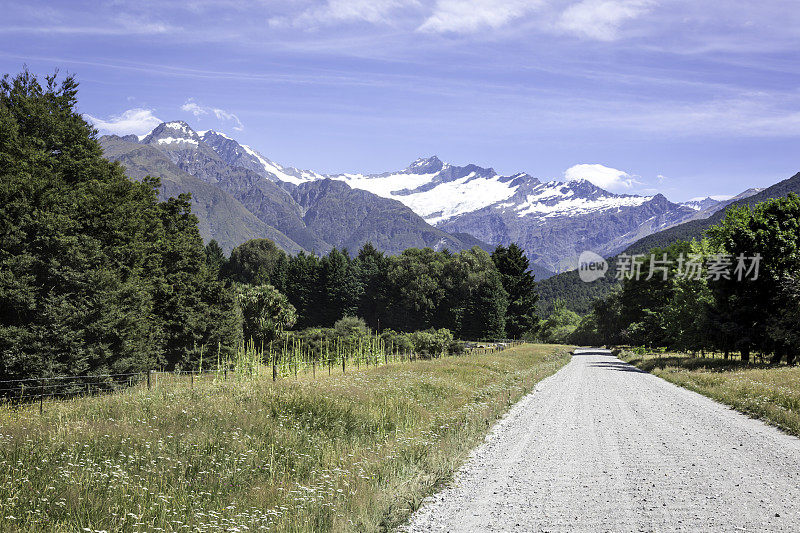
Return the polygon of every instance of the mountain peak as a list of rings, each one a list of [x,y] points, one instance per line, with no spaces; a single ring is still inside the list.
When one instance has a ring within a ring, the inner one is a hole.
[[[212,137],[216,136],[221,137],[224,139],[234,141],[231,137],[221,132],[216,131],[212,129],[210,129],[202,132],[198,132],[203,139],[207,137]]]
[[[189,144],[195,146],[203,139],[184,121],[171,121],[161,123],[148,134],[141,142],[145,144],[174,145],[185,145]]]
[[[438,172],[444,167],[444,163],[435,155],[427,158],[420,158],[411,163],[406,170],[410,173],[423,174],[430,174]]]

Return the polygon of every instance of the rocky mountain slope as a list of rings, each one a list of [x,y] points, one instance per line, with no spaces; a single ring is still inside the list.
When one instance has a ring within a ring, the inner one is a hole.
[[[177,166],[163,152],[152,146],[139,144],[135,136],[124,137],[106,136],[100,139],[106,157],[123,165],[129,178],[140,180],[149,175],[161,177],[161,188],[158,195],[164,199],[188,192],[192,193],[192,212],[198,217],[200,232],[205,241],[215,239],[227,253],[235,246],[253,238],[270,238],[283,249],[290,253],[297,253],[303,248],[280,231],[260,220],[231,195],[218,187],[189,174]]]
[[[201,136],[183,121],[161,123],[144,138],[107,136],[100,139],[108,158],[124,164],[131,178],[139,179],[149,174],[163,177],[161,195],[175,195],[181,192],[191,192],[204,237],[218,239],[226,250],[253,237],[271,237],[279,246],[292,253],[302,250],[323,254],[335,246],[355,251],[368,241],[387,253],[396,254],[409,247],[461,250],[476,245],[473,237],[461,239],[431,226],[409,208],[396,200],[383,198],[319,176],[313,180],[299,180],[300,186],[288,184],[262,166],[255,166],[249,151],[224,135],[208,131]]]
[[[443,162],[436,156],[416,160],[403,170],[369,175],[354,173],[327,175],[277,164],[249,146],[242,145],[224,134],[208,131],[202,137],[227,163],[243,166],[290,189],[324,180],[342,181],[352,188],[368,191],[379,197],[400,201],[431,224],[451,234],[468,234],[493,246],[515,242],[523,247],[533,263],[551,271],[561,271],[573,268],[581,251],[589,249],[604,255],[614,254],[642,237],[686,221],[707,216],[726,205],[725,201],[708,198],[680,204],[670,202],[660,194],[651,197],[610,193],[583,179],[566,183],[554,181],[543,183],[525,172],[503,177],[493,169],[474,165],[458,166]]]
[[[278,231],[305,250],[323,252],[335,246],[353,249],[370,240],[383,250],[394,254],[409,246],[460,249],[479,242],[488,248],[514,242],[523,247],[542,278],[550,272],[574,269],[579,253],[589,249],[606,256],[615,254],[641,238],[688,221],[706,218],[733,200],[702,198],[681,204],[670,202],[663,195],[643,196],[611,193],[585,180],[543,182],[526,173],[502,176],[493,169],[473,165],[457,166],[442,161],[436,156],[418,159],[402,170],[377,174],[346,173],[329,175],[280,165],[253,148],[213,129],[197,133],[184,122],[162,123],[139,142],[159,150],[182,171],[229,194],[261,222]]]
[[[782,197],[791,193],[800,194],[800,173],[764,189],[749,189],[725,202],[725,206],[705,218],[691,220],[647,236],[633,243],[620,252],[631,255],[648,253],[653,247],[665,247],[679,240],[687,241],[702,238],[707,229],[723,220],[728,209],[740,206],[751,206],[769,199]],[[593,302],[607,295],[618,283],[613,279],[614,265],[617,257],[607,256],[611,265],[611,271],[606,277],[591,283],[583,283],[575,270],[564,272],[550,278],[537,286],[540,294],[539,307],[541,312],[547,314],[557,300],[563,301],[568,308],[582,314],[591,311]]]

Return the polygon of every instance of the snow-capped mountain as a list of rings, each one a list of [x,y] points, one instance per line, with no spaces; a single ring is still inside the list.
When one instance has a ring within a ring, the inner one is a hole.
[[[680,204],[684,206],[689,207],[697,211],[701,211],[715,207],[730,199],[730,196],[721,196],[713,197],[709,196],[707,197],[702,197],[694,198]]]
[[[335,247],[356,251],[367,242],[388,253],[394,254],[413,247],[458,250],[487,245],[468,235],[455,236],[433,227],[398,200],[379,197],[365,190],[353,189],[343,182],[286,168],[271,162],[253,150],[222,134],[213,131],[195,132],[186,122],[174,121],[161,124],[143,138],[108,136],[99,139],[107,156],[124,164],[133,178],[149,175],[165,177],[162,188],[169,186],[170,194],[188,192],[193,194],[193,211],[200,216],[208,216],[201,223],[205,237],[218,239],[227,250],[241,243],[233,241],[238,236],[259,232],[289,252],[305,251],[322,254]],[[228,218],[218,207],[223,202],[231,208]]]
[[[270,160],[249,146],[241,144],[225,134],[211,130],[198,132],[204,142],[218,153],[228,164],[245,168],[253,171],[271,180],[297,185],[307,182],[326,178],[323,175],[309,171],[301,171],[291,167],[285,167]]]
[[[215,179],[223,179],[221,186],[236,196],[258,216],[272,225],[278,224],[273,215],[258,215],[259,203],[265,192],[275,195],[265,182],[270,182],[298,198],[307,198],[309,185],[333,180],[347,184],[349,189],[365,191],[380,198],[399,201],[429,223],[453,235],[467,234],[491,245],[518,243],[526,249],[530,259],[541,266],[557,271],[573,267],[580,251],[591,250],[606,255],[613,254],[639,238],[702,215],[707,216],[731,201],[718,198],[699,198],[683,204],[672,203],[661,195],[645,196],[611,193],[582,178],[568,182],[550,181],[544,182],[524,172],[502,176],[493,169],[472,164],[460,166],[444,162],[435,156],[418,159],[402,170],[377,174],[344,173],[326,174],[284,166],[271,160],[257,150],[222,133],[210,130],[195,133],[186,123],[178,121],[161,124],[139,142],[151,144],[168,153],[173,161],[189,173],[213,183]],[[219,161],[236,170],[234,178],[215,169]],[[261,195],[250,195],[248,189],[260,189]],[[293,231],[306,231],[306,226]]]

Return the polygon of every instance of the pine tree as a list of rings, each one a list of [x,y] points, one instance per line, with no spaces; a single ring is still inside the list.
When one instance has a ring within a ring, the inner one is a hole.
[[[78,83],[70,76],[58,85],[55,75],[47,78],[44,87],[27,71],[12,79],[6,76],[0,83],[0,379],[70,374],[141,371],[160,363],[175,364],[188,362],[196,344],[216,339],[235,343],[235,316],[232,297],[208,272],[196,220],[189,212],[188,198],[157,202],[158,179],[148,178],[139,183],[126,179],[123,168],[104,159],[94,130],[75,109]]]
[[[305,328],[320,324],[322,319],[320,313],[320,303],[322,299],[322,292],[320,286],[320,267],[318,257],[301,252],[289,259],[287,269],[286,294],[289,300],[296,309],[298,314],[297,327]]]
[[[387,276],[388,268],[388,260],[384,254],[380,252],[370,243],[366,243],[361,249],[353,262],[353,267],[360,286],[362,290],[358,305],[358,315],[363,318],[370,327],[376,330],[380,328],[381,320],[386,323],[387,288],[388,282]]]
[[[345,316],[355,316],[358,310],[358,304],[362,291],[352,261],[346,251],[341,251],[335,248],[320,261],[320,282],[322,289],[323,299],[321,303],[321,325],[332,326],[336,321]]]
[[[536,306],[538,298],[534,276],[529,269],[529,262],[522,249],[515,244],[511,244],[508,248],[499,245],[492,254],[492,258],[500,274],[503,287],[508,295],[508,305],[505,328],[508,335],[514,338],[519,338],[534,328],[538,321]]]

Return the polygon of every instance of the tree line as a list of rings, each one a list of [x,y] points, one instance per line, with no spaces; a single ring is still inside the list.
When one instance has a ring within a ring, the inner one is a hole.
[[[518,337],[536,325],[535,304],[536,300],[535,283],[523,251],[515,245],[497,247],[491,255],[478,247],[456,253],[447,250],[409,249],[396,256],[388,256],[367,243],[353,257],[345,250],[334,249],[322,257],[303,253],[289,256],[268,239],[255,239],[239,245],[227,259],[213,240],[207,246],[208,261],[217,268],[221,279],[245,285],[271,285],[286,296],[297,313],[296,328],[317,326],[329,327],[344,316],[362,317],[372,330],[390,329],[405,331],[446,328],[463,339]]]
[[[14,77],[5,76],[0,83],[0,380],[58,375],[138,372],[155,367],[170,369],[195,367],[203,352],[226,356],[255,336],[292,327],[333,326],[344,317],[362,317],[372,329],[407,331],[432,330],[414,339],[437,347],[449,339],[445,329],[461,338],[518,337],[535,326],[535,284],[522,250],[515,246],[500,247],[491,255],[478,248],[457,253],[413,248],[391,258],[367,244],[353,257],[345,250],[333,250],[321,257],[304,253],[290,257],[266,239],[243,243],[227,258],[216,243],[203,244],[188,194],[160,202],[158,198],[159,180],[151,177],[137,183],[126,178],[123,167],[104,158],[94,128],[76,111],[78,83],[71,76],[58,83],[55,74],[41,81],[26,71]]]
[[[628,344],[695,352],[716,351],[728,356],[735,351],[747,362],[754,352],[776,363],[784,359],[791,364],[800,350],[800,197],[794,194],[770,200],[755,205],[731,208],[720,223],[708,229],[703,240],[680,241],[665,247],[654,248],[640,260],[645,270],[651,256],[666,265],[657,275],[624,278],[620,287],[608,296],[597,301],[592,312],[585,316],[569,338],[574,342],[593,344]],[[692,258],[699,271],[686,276],[687,258]],[[744,259],[759,257],[756,273],[752,262],[742,265]],[[719,267],[722,260],[728,268],[726,272]]]

